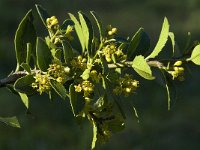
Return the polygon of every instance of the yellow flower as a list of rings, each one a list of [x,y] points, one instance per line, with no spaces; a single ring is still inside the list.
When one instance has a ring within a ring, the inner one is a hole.
[[[82,90],[82,88],[80,84],[76,85],[74,85],[76,93],[77,92],[81,92]]]

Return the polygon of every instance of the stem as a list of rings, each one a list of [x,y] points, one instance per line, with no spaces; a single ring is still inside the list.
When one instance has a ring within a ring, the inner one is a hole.
[[[12,84],[13,83],[18,79],[28,74],[26,71],[19,71],[17,72],[16,72],[12,74],[5,78],[1,79],[0,80],[0,88],[3,87],[4,87],[8,84]]]
[[[19,71],[12,73],[12,74],[5,78],[1,79],[0,80],[0,88],[2,87],[6,87],[7,84],[12,84],[18,79],[22,77],[27,75],[28,73],[25,71]],[[131,67],[132,65],[132,61],[128,61],[124,62],[111,64],[108,64],[108,68],[112,69],[117,68]],[[160,68],[164,67],[162,63],[158,61],[154,60],[152,61],[147,61],[148,65],[152,67],[155,67]],[[40,70],[33,70],[30,72],[37,72]]]
[[[112,69],[116,68],[131,67],[132,67],[132,61],[127,61],[122,63],[108,64],[108,68]],[[161,68],[165,66],[160,62],[156,60],[152,60],[154,61],[147,61],[147,64],[152,67],[154,67]]]

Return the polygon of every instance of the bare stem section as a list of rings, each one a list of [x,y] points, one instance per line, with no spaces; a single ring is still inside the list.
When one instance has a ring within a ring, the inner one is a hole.
[[[3,87],[4,87],[8,84],[12,84],[13,83],[18,79],[28,74],[27,73],[26,71],[17,71],[19,72],[15,72],[7,77],[2,79],[0,79],[0,88]]]

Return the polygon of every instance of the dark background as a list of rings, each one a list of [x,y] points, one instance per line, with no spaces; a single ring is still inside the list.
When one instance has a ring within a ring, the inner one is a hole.
[[[64,20],[69,12],[75,13],[80,10],[87,12],[91,10],[96,11],[103,21],[104,25],[111,24],[119,29],[119,33],[124,36],[130,36],[137,31],[139,27],[143,27],[152,40],[151,47],[153,48],[158,38],[163,19],[166,15],[170,23],[170,28],[175,33],[177,41],[182,49],[184,46],[187,33],[189,30],[193,36],[193,40],[200,39],[200,1],[196,0],[169,0],[165,1],[157,0],[150,1],[146,0],[55,0],[44,0],[36,1],[32,0],[0,0],[0,78],[3,78],[15,69],[16,62],[13,41],[15,32],[20,21],[29,9],[34,8],[35,3],[41,4],[49,11],[51,15],[56,15],[60,20]],[[122,149],[133,150],[196,150],[200,149],[200,83],[200,67],[191,67],[192,74],[186,73],[186,81],[177,84],[177,100],[175,101],[171,111],[167,111],[167,97],[165,89],[155,82],[149,81],[142,81],[139,89],[137,93],[133,98],[140,117],[139,125],[136,118],[127,110],[129,116],[126,122],[126,129],[123,131],[113,136],[109,142],[98,147],[99,150],[124,150]],[[56,101],[50,102],[47,96],[37,96],[31,97],[31,109],[32,115],[26,115],[26,111],[19,97],[9,93],[7,90],[2,88],[0,91],[0,116],[12,116],[17,115],[22,125],[21,129],[12,128],[0,123],[0,150],[82,150],[89,150],[92,137],[92,129],[89,123],[84,123],[81,130],[76,123],[70,110],[69,103],[58,98]],[[40,35],[45,29],[41,27]]]

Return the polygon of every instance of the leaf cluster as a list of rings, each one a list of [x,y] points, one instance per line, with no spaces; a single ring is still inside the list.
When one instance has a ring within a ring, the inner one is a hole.
[[[96,13],[92,11],[87,15],[82,12],[78,12],[77,18],[74,14],[69,13],[67,18],[61,24],[55,16],[49,15],[47,11],[40,5],[36,5],[36,10],[30,10],[21,21],[16,32],[14,40],[17,64],[15,74],[21,71],[25,71],[26,75],[16,80],[15,83],[7,86],[16,94],[18,94],[27,109],[29,110],[29,97],[35,94],[47,93],[52,101],[58,96],[65,100],[69,100],[72,113],[79,123],[84,119],[88,119],[91,123],[93,127],[93,137],[91,149],[94,149],[97,141],[101,142],[105,142],[110,138],[113,133],[120,131],[125,127],[126,114],[121,103],[126,103],[126,96],[134,96],[139,86],[142,79],[150,80],[154,80],[158,78],[162,78],[162,83],[166,89],[168,97],[168,109],[170,109],[171,101],[174,97],[175,92],[173,81],[175,80],[184,81],[184,69],[189,62],[200,66],[200,44],[188,44],[184,52],[180,52],[176,43],[174,33],[170,31],[170,26],[166,17],[163,23],[158,41],[154,49],[150,49],[150,38],[142,27],[131,38],[120,36],[118,29],[109,25],[105,28],[102,24],[101,20]],[[36,11],[45,27],[48,34],[44,37],[38,37],[34,21],[33,11]],[[17,117],[5,118],[0,117],[0,121],[15,127],[20,127]],[[166,51],[165,46],[170,39],[171,43],[171,51],[167,51],[172,55],[168,58],[162,59],[160,53]],[[134,106],[129,106],[135,110],[136,117],[138,117],[137,112]],[[177,57],[177,50],[179,54]]]

